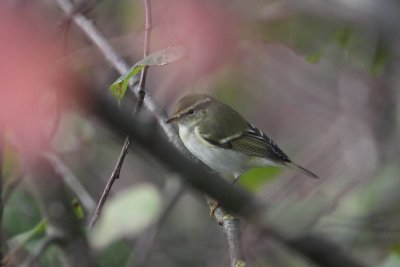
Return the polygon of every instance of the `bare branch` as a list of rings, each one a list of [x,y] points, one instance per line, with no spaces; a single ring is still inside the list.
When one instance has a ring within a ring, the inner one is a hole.
[[[121,151],[115,167],[109,179],[97,205],[89,225],[91,229],[95,224],[100,214],[105,202],[106,201],[110,191],[116,179],[120,178],[120,172],[125,158],[128,152],[128,150],[130,143],[130,138],[126,136],[123,147]]]
[[[99,217],[103,206],[108,197],[110,191],[116,179],[120,178],[120,171],[121,169],[131,143],[131,139],[128,135],[125,140],[116,165],[108,181],[101,197],[97,206],[94,214],[90,223],[89,227],[93,227]],[[151,5],[150,0],[144,0],[145,6],[146,21],[145,22],[145,36],[143,57],[146,57],[149,53],[151,32],[152,22],[151,15]],[[145,66],[142,71],[140,80],[139,85],[138,96],[138,100],[135,107],[133,112],[133,116],[140,112],[145,96],[145,85],[148,67],[149,66]]]
[[[230,258],[231,263],[231,267],[244,267],[245,265],[244,253],[242,245],[241,230],[241,224],[239,219],[228,213],[219,206],[214,213],[214,217],[217,223],[223,227],[223,231],[225,235],[227,240]],[[210,208],[214,205],[214,201],[207,197],[207,201]]]

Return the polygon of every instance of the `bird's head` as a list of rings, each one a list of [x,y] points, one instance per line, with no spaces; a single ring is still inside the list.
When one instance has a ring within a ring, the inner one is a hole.
[[[208,95],[202,94],[190,94],[180,99],[176,105],[175,111],[171,117],[165,123],[177,122],[178,126],[182,126],[191,127],[195,126],[206,118],[209,107],[215,102],[215,99]]]

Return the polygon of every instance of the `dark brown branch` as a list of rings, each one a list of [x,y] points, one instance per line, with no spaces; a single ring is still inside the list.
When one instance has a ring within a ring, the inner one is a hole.
[[[126,136],[125,140],[117,162],[115,167],[108,181],[91,220],[89,227],[93,227],[99,217],[105,202],[107,199],[110,191],[116,179],[120,178],[120,172],[124,161],[128,152],[131,142],[130,136]],[[146,19],[145,24],[145,35],[143,57],[145,57],[149,54],[152,23],[151,5],[150,0],[144,0],[145,6],[145,15]],[[139,84],[138,96],[138,100],[136,104],[133,112],[133,116],[140,112],[145,96],[145,86],[148,67],[149,66],[145,66],[142,71]]]
[[[108,181],[100,199],[96,207],[96,208],[89,225],[90,228],[94,226],[100,214],[105,202],[116,179],[120,178],[120,172],[125,158],[128,152],[128,150],[130,143],[130,138],[126,136],[123,147],[121,151],[115,167]]]
[[[152,26],[152,22],[151,1],[149,0],[143,0],[145,8],[145,35],[143,53],[143,57],[145,57],[149,54],[150,48],[150,43]],[[145,87],[146,79],[148,68],[148,66],[145,66],[142,71],[140,80],[139,84],[138,97],[138,102],[135,108],[135,113],[136,113],[140,110],[144,100],[145,96]]]

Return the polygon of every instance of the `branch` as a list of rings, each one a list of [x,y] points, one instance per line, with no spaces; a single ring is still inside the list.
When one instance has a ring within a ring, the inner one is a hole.
[[[95,211],[89,226],[90,228],[94,226],[101,212],[105,202],[107,199],[110,191],[116,179],[120,178],[120,172],[124,161],[131,143],[131,139],[128,135],[125,140],[117,162],[115,167],[108,181],[101,197]],[[145,6],[146,21],[145,22],[145,37],[144,46],[143,57],[145,57],[149,54],[151,31],[152,26],[151,11],[151,5],[150,0],[144,0]],[[145,96],[145,86],[148,67],[149,66],[145,66],[142,71],[140,80],[139,85],[138,96],[138,100],[136,104],[133,112],[133,116],[140,112]]]
[[[219,206],[214,213],[214,217],[217,223],[223,227],[223,231],[225,235],[227,240],[230,258],[231,263],[231,267],[242,267],[246,266],[244,258],[244,253],[242,245],[241,230],[241,224],[239,219],[235,217],[228,213]],[[208,197],[207,202],[210,208],[211,208],[214,203],[215,202]]]
[[[123,147],[121,151],[115,167],[112,173],[107,182],[106,186],[98,203],[95,210],[89,225],[91,229],[95,224],[97,220],[100,215],[102,209],[112,187],[116,179],[120,178],[120,172],[125,158],[128,152],[128,150],[130,143],[130,138],[126,136]]]

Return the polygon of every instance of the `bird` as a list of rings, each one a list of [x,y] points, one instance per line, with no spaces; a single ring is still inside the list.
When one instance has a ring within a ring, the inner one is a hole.
[[[175,122],[178,126],[179,136],[185,146],[194,156],[225,178],[235,183],[243,173],[252,168],[270,166],[287,167],[312,178],[319,178],[316,174],[293,162],[278,146],[273,140],[252,124],[248,122],[245,118],[232,108],[209,95],[203,94],[189,94],[180,99],[176,105],[175,111],[165,123]]]

